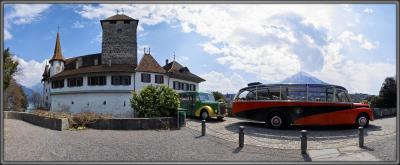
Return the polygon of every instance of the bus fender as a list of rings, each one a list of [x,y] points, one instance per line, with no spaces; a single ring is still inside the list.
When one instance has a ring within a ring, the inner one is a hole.
[[[200,117],[200,113],[203,109],[207,110],[208,113],[210,117],[214,115],[214,113],[213,109],[209,106],[203,106],[199,108],[195,111],[195,116],[198,117]]]

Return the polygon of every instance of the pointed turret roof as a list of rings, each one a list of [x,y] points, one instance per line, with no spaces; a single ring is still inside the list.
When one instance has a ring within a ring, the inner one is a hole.
[[[54,60],[56,60],[65,61],[65,60],[62,54],[60,42],[59,36],[59,32],[57,32],[57,36],[56,41],[54,52],[52,59],[50,59],[50,62]]]
[[[145,72],[161,73],[165,73],[166,72],[158,63],[152,56],[153,55],[145,53],[138,65],[136,69],[136,71]]]

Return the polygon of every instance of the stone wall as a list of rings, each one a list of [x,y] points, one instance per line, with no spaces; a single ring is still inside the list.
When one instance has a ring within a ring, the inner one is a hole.
[[[116,24],[112,24],[108,21],[103,21],[102,24],[103,33],[102,34],[102,53],[101,58],[102,64],[109,64],[109,61],[111,61],[111,64],[128,64],[137,65],[137,39],[136,35],[137,31],[137,27],[138,21],[130,21],[129,24],[125,24],[124,21],[116,21]]]
[[[373,108],[374,119],[375,118],[380,118],[392,116],[396,116],[397,112],[397,109],[395,108]]]
[[[69,122],[67,118],[56,119],[54,118],[48,118],[32,114],[31,113],[21,112],[5,111],[4,114],[4,118],[7,119],[15,119],[20,120],[39,126],[50,129],[55,130],[61,131],[69,128]]]

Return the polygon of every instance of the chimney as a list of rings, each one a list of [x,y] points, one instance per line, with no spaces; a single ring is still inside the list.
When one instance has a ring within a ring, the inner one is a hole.
[[[108,64],[109,67],[111,67],[111,59],[109,59]]]
[[[169,61],[168,60],[168,59],[165,60],[166,64],[164,65],[167,65]]]
[[[82,64],[82,60],[83,59],[79,58],[75,61],[76,67],[76,69],[79,69]]]

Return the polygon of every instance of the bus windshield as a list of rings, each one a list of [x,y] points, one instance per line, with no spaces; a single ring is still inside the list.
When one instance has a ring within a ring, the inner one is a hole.
[[[214,96],[212,94],[208,93],[199,93],[199,99],[200,101],[204,101],[215,102]]]

